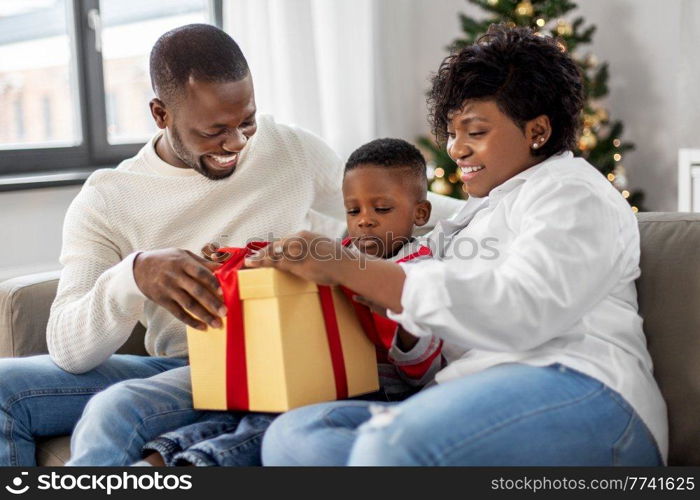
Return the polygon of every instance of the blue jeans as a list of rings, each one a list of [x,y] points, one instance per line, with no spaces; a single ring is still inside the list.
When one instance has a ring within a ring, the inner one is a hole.
[[[152,452],[159,452],[167,466],[193,465],[200,466],[261,466],[261,445],[264,433],[277,414],[235,412],[205,412],[196,422],[159,436],[144,445],[142,453],[145,457]]]
[[[265,434],[262,453],[264,465],[455,466],[574,466],[660,466],[663,462],[653,437],[635,412],[621,396],[597,380],[557,364],[543,368],[513,363],[495,366],[481,372],[431,387],[399,403],[373,403],[362,401],[344,401],[320,404],[293,410],[277,418]]]
[[[263,436],[267,429],[278,414],[245,412],[205,412],[197,421],[184,427],[179,428],[160,436],[144,445],[143,452],[144,457],[153,452],[159,452],[167,466],[193,465],[202,466],[262,466],[261,451]],[[403,396],[399,394],[387,394],[382,390],[375,393],[360,396],[356,399],[378,401],[396,400]]]
[[[129,355],[115,355],[96,368],[84,374],[71,374],[57,367],[47,355],[24,358],[0,359],[0,466],[35,466],[35,439],[73,433],[71,465],[127,465],[139,459],[142,444],[161,433],[196,420],[202,412],[193,411],[189,387],[189,373],[182,371],[187,359],[149,357]]]

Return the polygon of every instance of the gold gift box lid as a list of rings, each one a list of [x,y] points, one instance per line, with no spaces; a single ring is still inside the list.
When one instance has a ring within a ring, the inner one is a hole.
[[[238,273],[240,300],[274,297],[317,292],[317,285],[312,282],[296,276],[290,273],[271,268],[260,268],[256,269],[242,269]]]

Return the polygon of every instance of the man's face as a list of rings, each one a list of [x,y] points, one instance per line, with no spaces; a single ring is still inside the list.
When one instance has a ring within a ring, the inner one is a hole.
[[[430,213],[428,209],[426,218],[425,208],[409,185],[412,180],[407,179],[405,170],[400,168],[388,168],[380,166],[367,165],[354,168],[345,174],[342,188],[344,200],[348,233],[354,244],[361,252],[378,257],[387,258],[393,255],[411,238],[414,224],[423,225]]]
[[[163,127],[156,116],[159,126],[166,129],[162,151],[165,161],[177,167],[193,169],[210,179],[217,180],[226,178],[233,174],[237,165],[239,154],[256,131],[256,107],[251,76],[247,75],[243,80],[227,82],[208,82],[191,79],[185,86],[178,101],[166,107],[162,119]]]

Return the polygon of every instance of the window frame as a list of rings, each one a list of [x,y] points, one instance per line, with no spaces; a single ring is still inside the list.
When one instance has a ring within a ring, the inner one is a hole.
[[[77,93],[82,140],[80,144],[73,146],[4,149],[0,149],[0,191],[82,183],[92,171],[98,168],[113,166],[137,153],[144,143],[112,144],[108,142],[106,103],[102,55],[96,49],[96,31],[89,26],[88,16],[91,11],[100,9],[99,0],[67,0],[67,13],[71,15],[67,21],[70,40],[75,51],[74,70],[76,75]],[[207,0],[209,22],[223,29],[223,0]]]

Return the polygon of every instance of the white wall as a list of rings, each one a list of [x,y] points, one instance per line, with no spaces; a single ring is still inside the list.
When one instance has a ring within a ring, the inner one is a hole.
[[[0,193],[0,226],[2,233],[0,244],[0,280],[19,275],[55,269],[59,269],[58,258],[60,253],[62,225],[66,210],[80,188],[75,186],[57,188],[29,190]]]
[[[458,13],[462,12],[479,15],[475,7],[463,0],[384,0],[378,4],[376,57],[375,98],[377,110],[377,135],[399,137],[410,140],[428,131],[425,94],[429,87],[429,74],[436,71],[447,52],[446,47],[460,34]]]
[[[644,190],[647,196],[646,209],[670,211],[677,209],[677,150],[682,147],[700,148],[700,135],[697,128],[700,116],[700,3],[695,0],[672,0],[661,3],[655,0],[588,0],[581,3],[581,13],[599,25],[593,46],[596,53],[610,62],[611,69],[609,107],[613,116],[623,120],[626,127],[625,137],[636,143],[637,149],[624,160],[633,184]]]

